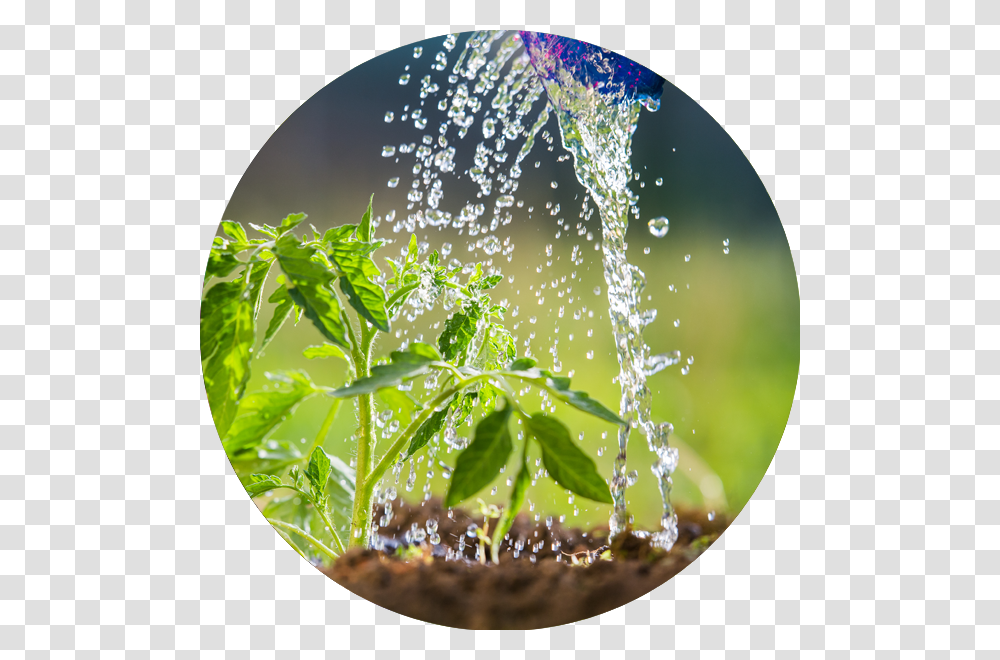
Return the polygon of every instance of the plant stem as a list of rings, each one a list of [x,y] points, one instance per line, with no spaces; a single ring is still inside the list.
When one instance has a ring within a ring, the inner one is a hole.
[[[476,382],[496,377],[496,374],[486,373],[473,376],[456,384],[436,397],[411,423],[396,439],[379,461],[370,471],[366,480],[356,481],[355,506],[355,517],[358,512],[358,502],[367,500],[369,509],[368,519],[370,519],[371,502],[374,490],[374,485],[395,461],[405,445],[409,442],[420,427],[438,408],[456,394]],[[352,526],[352,546],[354,532]]]
[[[374,461],[374,450],[376,442],[373,420],[374,416],[373,393],[358,394],[357,456],[355,494],[349,543],[349,547],[367,547],[370,528],[373,490],[363,487],[369,485],[370,475]],[[362,320],[360,342],[352,342],[356,348],[354,358],[357,379],[368,377],[370,373],[370,355],[372,345],[378,330]]]
[[[315,509],[319,514],[330,531],[338,554],[344,554],[345,548],[340,538],[336,527],[323,507],[319,506],[312,499],[310,494],[290,484],[283,484],[274,488],[285,488],[291,490],[300,494],[307,500],[313,503]]]

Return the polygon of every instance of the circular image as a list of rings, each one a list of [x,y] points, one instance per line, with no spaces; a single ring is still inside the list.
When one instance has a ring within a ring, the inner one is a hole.
[[[337,79],[302,105],[267,141],[235,190],[209,254],[201,312],[201,353],[206,392],[216,427],[234,470],[268,522],[297,553],[352,592],[408,617],[460,628],[540,628],[593,617],[643,595],[683,570],[713,543],[747,503],[772,459],[788,418],[799,368],[799,299],[789,245],[768,193],[739,148],[704,110],[661,77],[627,58],[567,37],[516,31],[481,31],[431,39],[381,55]]]

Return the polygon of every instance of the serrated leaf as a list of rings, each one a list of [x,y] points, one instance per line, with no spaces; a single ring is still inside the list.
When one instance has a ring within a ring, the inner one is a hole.
[[[250,227],[256,231],[269,237],[273,239],[278,237],[279,233],[278,229],[274,227],[265,224],[263,225],[259,225],[252,223],[248,223]]]
[[[438,345],[443,356],[447,360],[461,366],[466,363],[468,349],[478,330],[478,322],[482,315],[482,310],[477,301],[470,301],[463,309],[463,311],[454,313],[445,324],[445,327],[438,340]]]
[[[256,338],[256,319],[259,308],[263,285],[270,266],[270,262],[261,262],[249,267],[248,277],[243,275],[232,281],[219,283],[210,288],[202,300],[200,324],[200,345],[205,386],[214,422],[221,437],[226,435],[236,414],[237,403],[242,396],[250,375],[250,362]]]
[[[479,399],[479,392],[466,392],[461,399],[456,412],[454,423],[456,427],[463,425],[471,415]]]
[[[291,214],[287,216],[282,220],[280,225],[277,230],[279,236],[288,232],[300,224],[307,216],[303,213],[298,213],[296,214]]]
[[[228,220],[221,221],[221,228],[225,234],[240,244],[248,244],[248,239],[244,229],[239,223]]]
[[[327,343],[320,345],[310,346],[303,350],[303,355],[308,359],[320,359],[330,357],[336,357],[347,361],[348,357],[340,347]]]
[[[251,474],[245,487],[251,498],[256,497],[283,485],[281,479],[273,475],[263,474]]]
[[[312,493],[315,500],[318,501],[325,495],[328,480],[332,471],[330,458],[321,447],[316,447],[310,456],[309,463],[304,473],[312,486]]]
[[[275,304],[273,314],[265,333],[258,355],[262,354],[266,346],[270,343],[286,321],[295,305],[286,287],[282,286],[274,291],[268,299],[268,302]]]
[[[415,433],[406,452],[405,458],[411,457],[418,451],[428,444],[428,443],[436,433],[440,432],[443,427],[450,407],[446,405],[444,408],[435,412],[422,423]]]
[[[290,287],[289,294],[326,339],[345,348],[349,347],[346,330],[341,318],[341,305],[330,285],[336,274],[313,259],[317,252],[315,247],[301,245],[298,238],[290,233],[282,236],[277,240],[274,251],[281,268],[288,278]]]
[[[329,229],[323,234],[323,241],[327,243],[346,241],[357,230],[357,225],[349,224]]]
[[[205,279],[206,282],[212,278],[223,278],[228,276],[235,270],[245,263],[232,254],[213,247],[209,254],[206,270]]]
[[[258,447],[266,438],[301,402],[319,391],[304,372],[292,371],[271,376],[280,384],[273,389],[252,393],[242,399],[223,442],[223,446],[229,456],[233,457]]]
[[[511,529],[518,513],[523,506],[527,490],[531,482],[531,474],[522,454],[522,460],[518,472],[515,477],[509,501],[504,509],[493,536],[491,544],[492,561],[498,564],[500,547],[503,539]]]
[[[458,457],[445,500],[445,506],[450,508],[475,494],[492,482],[506,462],[513,448],[508,423],[512,409],[508,406],[501,410],[495,411],[482,419],[476,427],[475,436],[472,442]]]
[[[370,242],[373,236],[372,227],[372,206],[374,194],[372,194],[370,198],[368,206],[357,229],[357,235],[359,241],[366,242]]]
[[[376,281],[382,275],[376,264],[367,256],[341,248],[344,244],[335,244],[331,255],[337,267],[343,274],[340,280],[341,289],[347,297],[350,305],[362,316],[383,332],[389,332],[389,322],[386,307],[386,295],[384,290]],[[347,244],[353,246],[358,244]]]
[[[598,502],[613,503],[609,487],[598,473],[594,461],[581,450],[571,439],[568,429],[555,418],[541,413],[535,413],[526,419],[527,430],[539,443],[542,448],[544,466],[554,480],[561,486],[581,496]]]

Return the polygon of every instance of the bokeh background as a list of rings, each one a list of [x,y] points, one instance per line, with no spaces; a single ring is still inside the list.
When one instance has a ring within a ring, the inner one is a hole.
[[[649,378],[655,420],[672,422],[681,454],[673,498],[678,505],[702,506],[734,517],[748,501],[774,455],[790,410],[799,363],[799,301],[792,259],[782,227],[765,188],[736,144],[696,103],[667,82],[659,112],[643,111],[633,141],[634,190],[639,194],[640,219],[632,221],[628,232],[629,259],[647,273],[647,306],[659,310],[657,318],[644,337],[654,352],[680,350],[686,375],[679,364]],[[245,223],[274,223],[289,213],[304,212],[318,229],[359,220],[371,193],[375,194],[375,215],[405,217],[413,156],[382,157],[382,146],[419,142],[421,131],[399,117],[420,103],[417,80],[432,72],[443,90],[427,99],[428,134],[438,134],[432,108],[445,88],[444,74],[429,69],[442,38],[421,42],[423,57],[414,59],[414,44],[382,55],[346,73],[312,97],[285,121],[256,156],[231,198],[223,218]],[[525,201],[523,208],[513,208],[514,222],[496,232],[516,245],[510,260],[495,254],[492,260],[514,281],[505,280],[493,296],[519,311],[507,324],[517,336],[520,356],[531,333],[530,350],[544,367],[553,363],[548,351],[556,337],[564,376],[572,369],[574,385],[616,409],[619,396],[616,362],[599,250],[600,221],[596,213],[583,225],[594,237],[564,231],[558,239],[557,217],[565,217],[575,227],[585,194],[560,143],[554,116],[545,128],[554,138],[551,152],[542,140],[528,157],[516,196]],[[286,326],[255,364],[248,392],[264,385],[264,372],[301,367],[323,384],[340,385],[346,376],[343,363],[303,359],[301,350],[322,340],[307,320],[296,327]],[[638,481],[627,493],[639,527],[656,527],[661,505],[643,436],[632,434],[628,468],[638,470]],[[567,515],[567,523],[588,526],[606,523],[609,507],[579,500],[571,504],[562,490],[542,480],[528,493],[538,515]],[[608,478],[615,452],[614,427],[568,409],[558,412]],[[278,438],[313,437],[326,409],[326,401],[310,400],[273,435]],[[397,322],[393,335],[383,336],[375,352],[385,355],[404,339],[433,338],[426,326],[445,317],[439,309],[411,323]],[[354,411],[344,405],[325,447],[349,463],[353,450],[347,439],[355,428]],[[441,208],[456,214],[466,203],[480,201],[468,177],[446,178]],[[466,261],[490,259],[480,251],[467,253],[464,239],[453,230],[428,229],[417,234],[436,248],[453,243],[453,255]],[[457,174],[467,169],[481,134],[478,121],[464,140],[455,141]],[[551,296],[538,305],[537,289],[564,275],[572,283],[574,303]],[[650,235],[645,222],[656,215],[670,218],[670,232],[660,239]],[[384,221],[376,235],[405,243],[409,235],[394,233]],[[422,497],[423,471],[414,490],[400,494],[415,500]],[[443,494],[447,483],[438,475],[431,483],[432,493]],[[582,247],[583,265],[569,263],[573,246]],[[497,501],[506,496],[505,475],[497,480]],[[412,81],[403,87],[397,82],[408,65]],[[387,246],[381,254],[396,255],[399,244]],[[562,210],[555,216],[545,207],[549,202]],[[399,186],[389,189],[387,180],[399,176]],[[390,124],[383,119],[388,110],[396,116]]]

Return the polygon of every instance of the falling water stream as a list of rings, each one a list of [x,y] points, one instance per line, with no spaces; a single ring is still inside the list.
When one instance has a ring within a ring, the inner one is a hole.
[[[652,469],[664,503],[660,529],[650,535],[653,543],[668,550],[677,541],[677,517],[670,502],[671,475],[677,467],[678,451],[669,446],[670,423],[655,423],[651,417],[652,394],[646,382],[647,377],[679,361],[679,352],[652,355],[641,333],[656,317],[656,309],[642,309],[641,295],[646,283],[644,273],[626,258],[629,213],[638,218],[638,196],[627,186],[632,178],[631,141],[643,108],[655,112],[664,80],[646,69],[609,51],[567,38],[528,32],[482,31],[473,33],[456,55],[457,35],[447,36],[431,67],[433,71],[448,72],[444,90],[429,73],[418,80],[421,107],[406,106],[398,117],[423,132],[420,143],[400,144],[399,153],[415,154],[406,217],[386,216],[395,232],[412,232],[418,228],[450,226],[464,231],[472,249],[509,258],[514,244],[497,236],[498,229],[512,222],[512,207],[524,205],[514,197],[525,160],[541,137],[551,144],[551,138],[543,129],[553,112],[557,118],[564,148],[573,156],[575,173],[596,206],[602,221],[603,270],[619,365],[620,415],[628,423],[618,431],[618,449],[611,485],[614,507],[610,522],[612,535],[624,531],[630,522],[626,508],[626,489],[635,480],[635,473],[627,473],[627,442],[633,429],[646,437],[648,447],[657,457]],[[456,215],[443,209],[444,175],[455,173],[456,142],[471,133],[482,132],[468,176],[477,185],[482,202],[466,204]],[[446,115],[433,133],[424,100],[438,98],[437,109]],[[659,218],[649,223],[652,235],[661,236],[667,232],[666,219]],[[401,86],[413,84],[409,65],[398,81]],[[421,314],[420,301],[408,307],[407,319]],[[508,147],[521,137],[525,140],[516,154],[508,153]],[[385,146],[383,156],[396,156],[395,147]],[[386,112],[385,122],[393,122],[397,113]],[[561,368],[553,345],[554,370]],[[420,59],[424,50],[417,47],[413,56]],[[395,188],[400,179],[392,178],[387,185]],[[493,205],[482,203],[492,196]]]

